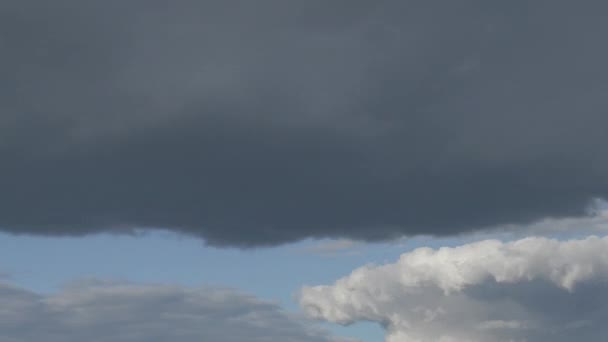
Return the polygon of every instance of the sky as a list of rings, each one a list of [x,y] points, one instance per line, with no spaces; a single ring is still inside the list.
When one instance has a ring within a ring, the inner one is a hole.
[[[606,335],[608,271],[608,159],[606,155],[608,117],[607,20],[608,4],[600,1],[388,0],[285,0],[177,1],[169,3],[139,0],[4,0],[0,6],[0,342],[51,341],[134,342],[153,341],[423,342],[596,341]]]

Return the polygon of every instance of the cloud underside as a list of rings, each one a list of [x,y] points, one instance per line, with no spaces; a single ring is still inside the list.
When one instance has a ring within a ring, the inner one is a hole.
[[[604,43],[608,25],[603,15],[608,6],[602,2],[538,1],[356,1],[235,1],[188,1],[167,5],[146,1],[78,1],[6,0],[0,4],[2,51],[0,66],[0,228],[8,232],[75,235],[106,231],[127,231],[135,227],[163,228],[203,237],[211,244],[241,246],[270,245],[311,237],[374,240],[419,234],[446,235],[497,225],[581,215],[590,199],[608,195],[608,161],[606,154],[608,51]]]
[[[172,341],[181,342],[207,341],[228,342],[254,341],[259,342],[281,341],[296,342],[328,342],[348,341],[335,338],[300,318],[290,316],[276,305],[233,290],[214,288],[191,289],[187,288],[155,285],[140,285],[94,281],[87,281],[67,288],[59,293],[51,295],[40,295],[6,284],[0,284],[0,340],[7,342],[73,342],[80,341],[103,342],[109,341],[126,342]]]
[[[368,266],[357,269],[331,286],[303,287],[299,302],[311,317],[341,324],[350,324],[361,321],[377,322],[386,328],[386,342],[494,342],[517,341],[537,342],[546,341],[600,341],[608,332],[605,322],[608,317],[608,237],[600,238],[592,236],[584,239],[561,241],[544,238],[529,238],[507,243],[494,240],[481,241],[452,248],[445,247],[438,249],[422,248],[403,254],[396,263],[377,266]]]

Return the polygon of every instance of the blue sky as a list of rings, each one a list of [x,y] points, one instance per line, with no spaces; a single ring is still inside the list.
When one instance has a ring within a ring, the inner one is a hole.
[[[11,280],[38,292],[55,291],[63,284],[76,278],[96,277],[141,282],[171,282],[182,285],[193,286],[204,284],[242,288],[264,297],[280,300],[288,304],[293,293],[304,284],[326,283],[349,273],[355,268],[368,263],[384,263],[394,261],[404,251],[421,246],[453,245],[466,239],[428,239],[420,238],[398,243],[356,244],[344,250],[338,250],[334,253],[321,253],[314,248],[327,242],[310,240],[278,247],[253,249],[217,248],[206,246],[202,240],[184,237],[169,233],[159,232],[136,236],[103,234],[86,237],[43,237],[0,234],[0,258],[3,270],[11,276]]]
[[[132,235],[100,234],[83,237],[46,237],[0,233],[0,273],[6,281],[37,293],[48,294],[56,293],[63,287],[73,282],[85,279],[111,280],[147,284],[165,284],[195,287],[208,285],[223,288],[233,288],[255,295],[260,298],[277,302],[284,310],[298,313],[300,309],[294,296],[303,286],[330,284],[337,279],[347,276],[355,269],[365,265],[381,265],[393,263],[404,253],[419,247],[435,248],[460,245],[486,238],[499,238],[504,241],[513,240],[522,235],[541,233],[563,240],[584,237],[595,231],[600,234],[608,222],[608,213],[605,202],[598,202],[598,215],[586,218],[567,220],[555,220],[520,228],[520,233],[492,233],[443,238],[420,237],[381,243],[361,243],[348,240],[308,240],[276,247],[246,249],[209,247],[200,239],[163,231],[149,231]],[[325,327],[339,336],[355,337],[367,342],[380,342],[384,340],[384,331],[375,323],[360,322],[346,327],[334,324],[318,322],[319,326]]]
[[[304,285],[326,284],[348,274],[355,268],[367,263],[381,263],[395,260],[403,251],[405,246],[394,244],[360,245],[330,255],[317,253],[313,248],[323,242],[309,241],[278,247],[258,249],[220,249],[206,246],[202,240],[183,237],[170,233],[156,232],[135,236],[103,234],[85,237],[37,237],[0,234],[0,270],[7,275],[9,282],[39,293],[53,293],[68,283],[88,278],[144,283],[180,285],[194,287],[205,285],[234,288],[256,295],[261,298],[280,302],[281,306],[290,311],[298,311],[294,295]],[[349,327],[327,324],[321,324],[342,336],[355,336],[366,341],[382,341],[384,332],[373,323],[359,323]]]

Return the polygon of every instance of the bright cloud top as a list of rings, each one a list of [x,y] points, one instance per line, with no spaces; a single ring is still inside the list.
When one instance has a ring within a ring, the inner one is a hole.
[[[0,283],[0,341],[7,342],[74,342],[78,341],[103,342],[154,342],[159,341],[189,342],[200,341],[231,342],[251,341],[262,342],[278,341],[297,342],[343,342],[348,340],[337,339],[297,318],[285,313],[275,304],[230,289],[208,288],[191,289],[176,286],[140,285],[91,281],[71,286],[55,295],[42,295],[9,285]]]
[[[357,269],[349,276],[341,279],[331,286],[304,287],[299,301],[308,314],[315,318],[341,324],[349,324],[359,321],[374,321],[386,326],[388,342],[465,341],[570,341],[574,336],[588,340],[598,340],[608,332],[602,322],[608,318],[608,281],[608,237],[601,238],[593,236],[579,240],[562,241],[535,237],[506,243],[495,240],[488,240],[455,247],[438,249],[422,248],[403,254],[396,263],[379,266],[367,266]]]

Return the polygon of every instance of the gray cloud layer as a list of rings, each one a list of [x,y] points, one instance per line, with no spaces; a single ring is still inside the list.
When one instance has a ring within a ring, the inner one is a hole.
[[[268,245],[310,237],[342,237],[358,239],[384,239],[406,234],[451,234],[487,226],[582,214],[589,199],[608,194],[607,123],[608,49],[604,43],[608,28],[606,2],[538,1],[331,1],[181,1],[168,4],[155,1],[5,0],[0,5],[0,228],[13,233],[82,234],[140,226],[166,228],[201,236],[214,245]]]
[[[39,295],[26,290],[0,283],[0,339],[4,342],[36,342],[40,341],[59,342],[85,341],[98,342],[137,342],[164,341],[187,342],[202,341],[235,342],[249,341],[264,342],[277,341],[300,342],[346,342],[307,325],[304,321],[288,315],[274,304],[231,290],[212,288],[191,289],[179,287],[106,283],[94,281],[72,286],[55,295]]]

